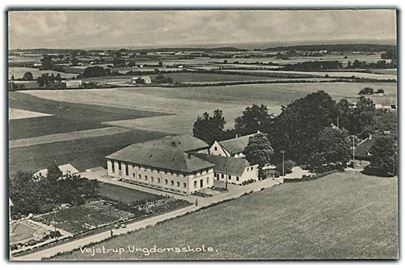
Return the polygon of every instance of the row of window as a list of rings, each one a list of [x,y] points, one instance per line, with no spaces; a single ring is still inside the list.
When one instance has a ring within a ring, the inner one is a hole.
[[[225,179],[225,175],[222,173],[223,174],[216,173],[218,174],[215,174],[216,179]],[[228,175],[227,177],[229,181],[230,180],[232,179],[232,175]],[[239,177],[237,175],[236,180],[237,181],[239,181]]]
[[[134,166],[134,170],[135,168],[137,170],[142,169],[146,171],[154,171],[157,173],[162,173],[167,174],[174,175],[178,177],[181,175],[184,177],[188,176],[184,173],[181,174],[170,171],[163,170],[161,171],[157,169],[152,169],[146,168],[146,169],[142,167]],[[117,171],[115,170],[115,163],[112,163],[112,172],[115,173],[116,173],[122,170],[123,168],[123,175],[128,175],[128,166],[121,166],[123,165],[119,162],[117,163],[116,163],[118,166]],[[210,173],[209,172],[208,168],[207,170],[201,171],[196,174],[197,176],[201,174],[208,173]]]

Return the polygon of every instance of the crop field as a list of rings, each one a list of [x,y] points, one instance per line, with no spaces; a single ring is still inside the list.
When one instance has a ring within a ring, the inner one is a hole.
[[[290,76],[307,78],[305,77],[326,77],[326,75],[332,78],[349,78],[353,77],[366,79],[387,80],[396,80],[398,76],[391,74],[382,74],[361,72],[357,72],[347,71],[349,72],[341,71],[338,72],[334,71],[322,71],[317,72],[297,71],[287,71],[265,70],[248,70],[230,69],[226,69],[226,72],[241,73],[241,72],[249,74],[259,74],[266,75],[274,77],[281,76],[285,77],[285,76],[289,77]]]
[[[193,123],[198,115],[206,111],[211,112],[218,108],[223,110],[227,123],[226,128],[233,127],[234,119],[239,116],[244,108],[254,103],[267,105],[270,112],[279,113],[282,105],[286,105],[295,99],[303,97],[308,94],[319,90],[323,90],[328,93],[336,100],[347,97],[355,98],[360,90],[366,87],[377,89],[382,88],[385,92],[385,96],[377,98],[389,102],[396,99],[396,83],[348,83],[327,82],[323,83],[280,83],[253,85],[243,85],[200,87],[165,88],[161,87],[143,87],[108,89],[73,91],[75,90],[55,91],[24,91],[31,95],[48,99],[115,107],[160,112],[173,115],[126,120],[112,121],[108,122],[109,125],[131,128],[136,128],[171,133],[191,133]]]
[[[384,178],[363,175],[357,172],[345,172],[331,175],[311,181],[285,184],[227,202],[135,232],[108,240],[90,247],[98,248],[102,245],[106,247],[125,247],[129,245],[141,248],[154,246],[158,248],[177,247],[213,247],[214,252],[198,252],[178,253],[174,252],[152,253],[148,256],[141,252],[117,254],[112,253],[90,256],[78,250],[58,256],[53,260],[203,260],[246,259],[250,260],[265,259],[393,259],[398,258],[399,247],[398,240],[398,182],[396,178]]]
[[[243,81],[260,80],[264,80],[267,78],[262,76],[242,75],[224,74],[208,73],[186,72],[180,72],[176,73],[164,74],[164,76],[172,78],[174,82],[210,82],[223,81],[221,82],[228,81]]]
[[[113,108],[104,106],[90,105],[74,103],[61,102],[44,99],[18,92],[9,92],[9,108],[20,109],[49,114],[52,116],[18,119],[9,121],[9,139],[16,139],[33,137],[51,134],[68,132],[105,127],[101,122],[108,121],[112,121],[162,115],[161,113],[146,111],[142,111],[128,108],[128,109]]]
[[[98,182],[99,187],[97,190],[98,195],[107,197],[115,201],[120,201],[124,203],[130,204],[138,201],[151,200],[155,200],[163,198],[157,195],[136,190],[123,187],[116,185],[106,183]]]
[[[80,171],[90,168],[102,166],[107,166],[104,157],[131,144],[160,138],[168,134],[141,130],[132,130],[127,132],[112,135],[95,137],[64,141],[9,149],[9,173],[12,175],[21,169],[34,172],[46,168],[52,164],[63,164],[70,163]]]
[[[53,73],[55,75],[59,73],[60,74],[62,78],[74,78],[78,75],[77,74],[71,73],[66,73],[57,71],[49,70],[41,70],[33,68],[25,67],[9,67],[8,71],[8,75],[10,79],[12,75],[13,76],[17,79],[21,79],[26,72],[31,72],[33,76],[34,80],[35,79],[46,73],[52,74]]]

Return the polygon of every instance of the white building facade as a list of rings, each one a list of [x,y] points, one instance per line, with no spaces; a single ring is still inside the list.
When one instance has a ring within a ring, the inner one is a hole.
[[[138,184],[155,188],[165,191],[173,192],[181,194],[192,194],[193,192],[208,188],[212,188],[214,185],[214,172],[213,168],[209,168],[189,173],[182,172],[150,167],[138,164],[133,164],[117,160],[107,159],[107,165],[108,175],[125,179],[136,184]]]

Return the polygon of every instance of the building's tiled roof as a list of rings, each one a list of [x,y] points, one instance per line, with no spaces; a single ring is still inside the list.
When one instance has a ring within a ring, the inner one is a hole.
[[[251,134],[235,138],[218,142],[224,149],[232,155],[243,152],[247,145],[248,145],[249,139],[251,137],[257,134],[255,133],[253,134]]]
[[[189,173],[214,167],[213,164],[186,153],[182,149],[156,147],[152,145],[144,144],[134,144],[105,157],[108,159],[118,160],[148,167],[164,169],[181,172]]]
[[[178,135],[176,136],[167,136],[161,139],[160,139],[149,141],[142,143],[142,145],[145,145],[153,147],[157,147],[167,149],[177,150],[181,150],[185,152],[206,148],[210,147],[207,143],[197,138],[190,135]]]
[[[228,175],[241,176],[243,173],[246,167],[250,166],[249,162],[245,159],[237,158],[227,157],[212,155],[201,153],[193,153],[196,157],[200,158],[209,162],[215,164],[214,170],[218,173],[223,173]]]

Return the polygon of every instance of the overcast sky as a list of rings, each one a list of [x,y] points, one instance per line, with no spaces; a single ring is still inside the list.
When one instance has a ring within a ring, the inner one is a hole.
[[[233,43],[260,42],[288,42],[350,40],[394,40],[396,36],[396,18],[394,10],[370,10],[288,11],[282,10],[264,11],[223,11],[71,11],[9,11],[9,49],[22,48],[80,48],[130,46],[138,47],[147,46],[157,46],[210,44],[217,45]]]

